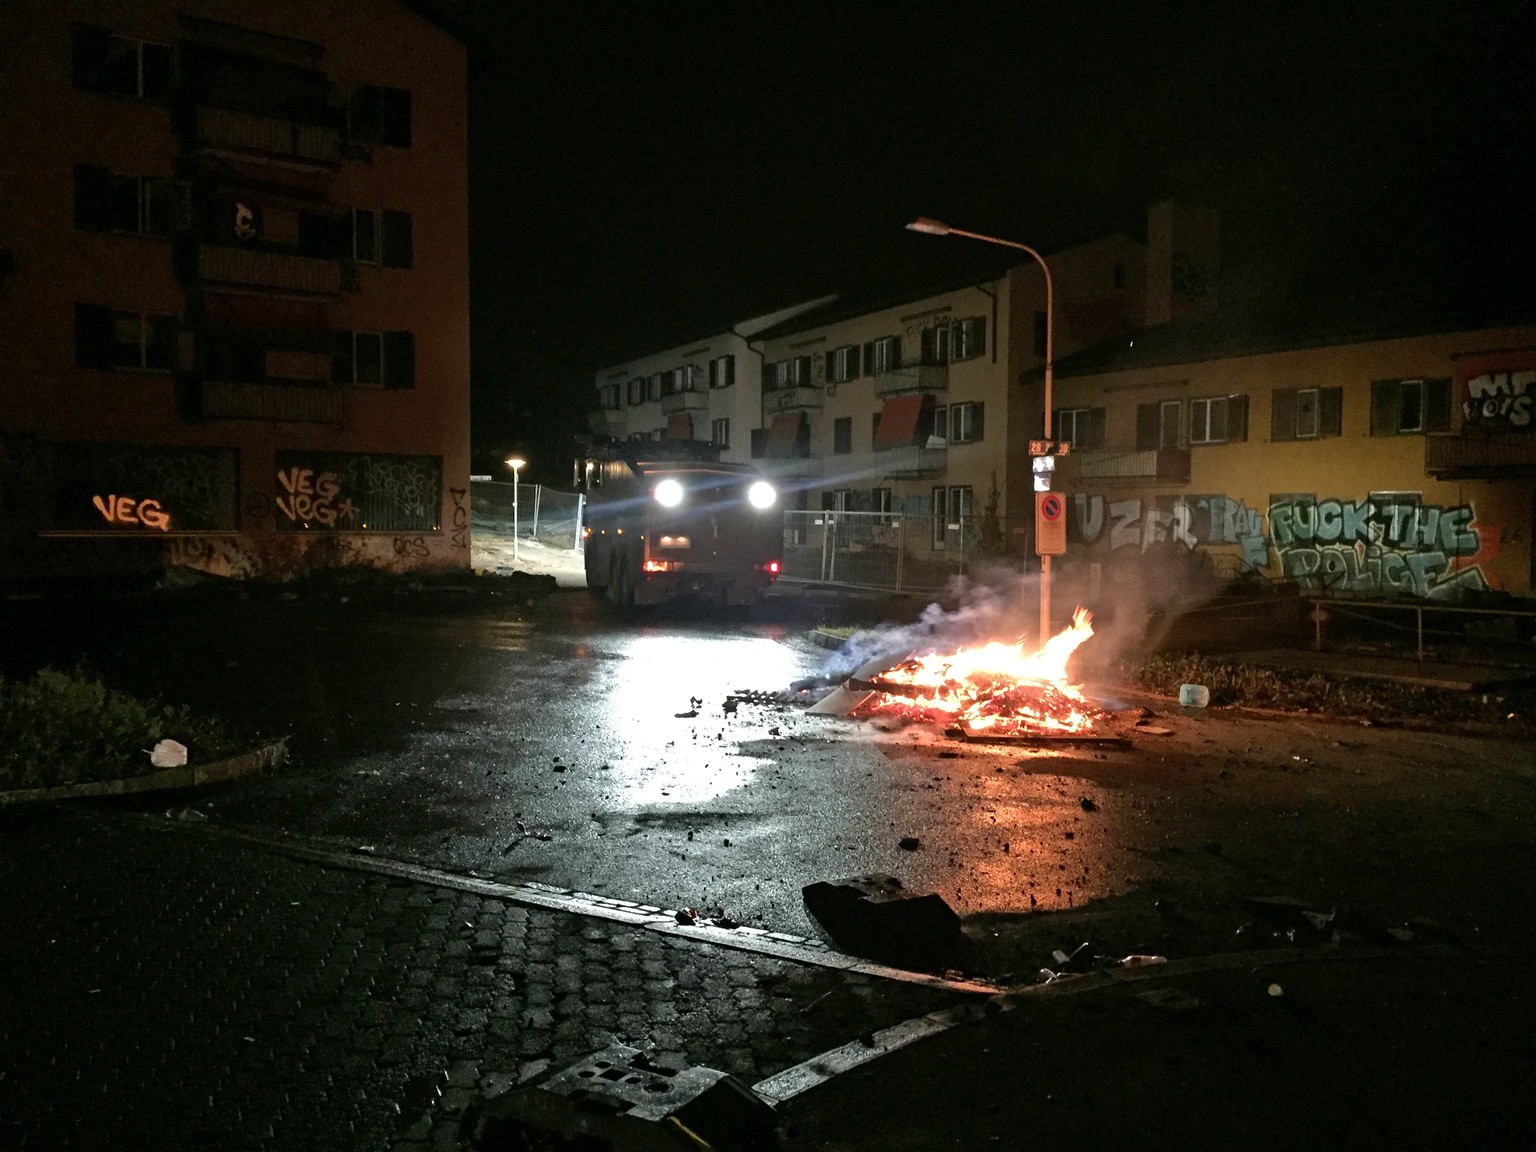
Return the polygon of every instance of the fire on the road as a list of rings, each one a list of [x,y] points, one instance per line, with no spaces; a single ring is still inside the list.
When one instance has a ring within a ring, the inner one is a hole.
[[[973,649],[912,657],[868,679],[865,685],[877,693],[858,708],[858,713],[897,715],[963,728],[968,733],[1005,737],[1043,734],[1080,735],[1090,732],[1101,714],[1067,678],[1067,664],[1074,651],[1093,634],[1090,612],[1080,607],[1075,611],[1072,624],[1036,651],[1027,652],[1022,643],[993,642]]]

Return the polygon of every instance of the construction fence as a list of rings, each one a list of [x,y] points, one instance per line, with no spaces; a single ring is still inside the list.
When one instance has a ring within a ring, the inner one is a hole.
[[[552,547],[572,549],[577,547],[583,497],[580,493],[559,490],[536,484],[515,484],[501,482],[473,481],[471,485],[471,530],[476,536],[512,539],[534,540]]]
[[[782,579],[896,591],[934,591],[942,589],[955,577],[968,575],[977,561],[998,559],[1007,536],[994,517],[990,530],[979,515],[954,518],[893,512],[813,511],[785,511]]]

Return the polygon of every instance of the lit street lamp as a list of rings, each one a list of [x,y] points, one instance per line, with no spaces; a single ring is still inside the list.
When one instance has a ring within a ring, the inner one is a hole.
[[[1046,289],[1046,327],[1045,340],[1043,438],[1049,442],[1053,437],[1053,284],[1049,267],[1039,252],[1025,244],[955,228],[939,221],[927,218],[918,218],[905,225],[907,229],[922,233],[941,236],[956,235],[1023,251],[1027,253],[1038,263],[1044,274]],[[1051,558],[1050,554],[1041,554],[1040,614],[1040,638],[1042,645],[1050,635],[1050,602]]]
[[[505,464],[514,471],[514,532],[513,536],[514,556],[514,564],[518,558],[518,490],[520,469],[526,465],[526,461],[522,457],[512,456],[505,459]]]

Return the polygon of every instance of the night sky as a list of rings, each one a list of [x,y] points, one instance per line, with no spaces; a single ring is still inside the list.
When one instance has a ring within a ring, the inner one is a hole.
[[[1274,3],[916,2],[729,3],[634,2],[498,3],[418,0],[412,5],[464,37],[470,52],[474,442],[491,454],[516,446],[533,453],[536,479],[556,483],[598,367],[720,329],[733,321],[831,291],[886,298],[1016,262],[987,244],[907,233],[902,225],[921,214],[1051,251],[1119,230],[1141,235],[1148,202],[1177,195],[1221,208],[1225,301],[1259,296],[1281,306],[1363,291],[1536,299],[1536,23],[1525,0],[1468,4],[1373,0]]]

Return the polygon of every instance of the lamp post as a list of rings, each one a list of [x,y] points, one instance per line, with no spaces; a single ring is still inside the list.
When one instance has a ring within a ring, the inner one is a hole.
[[[926,234],[942,236],[956,235],[1023,251],[1034,259],[1044,274],[1046,290],[1046,325],[1043,408],[1043,439],[1050,441],[1053,437],[1053,284],[1050,269],[1040,253],[1029,245],[960,229],[933,219],[920,217],[907,224],[906,229]],[[1050,616],[1051,556],[1043,553],[1041,560],[1040,607],[1040,640],[1043,645],[1050,635]]]
[[[520,469],[526,465],[526,461],[522,457],[512,456],[505,459],[505,464],[514,471],[514,533],[513,537],[514,553],[514,564],[518,558],[518,490]]]

